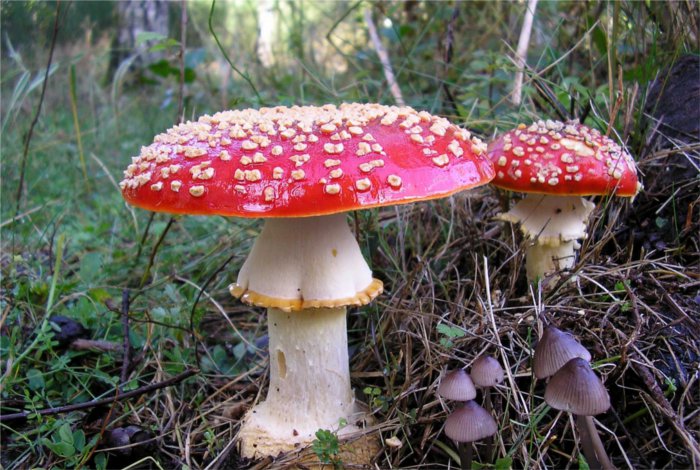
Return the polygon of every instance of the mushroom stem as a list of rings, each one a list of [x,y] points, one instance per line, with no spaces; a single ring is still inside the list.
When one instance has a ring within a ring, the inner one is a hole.
[[[581,436],[582,446],[584,450],[584,455],[589,465],[592,469],[597,468],[601,468],[604,470],[613,470],[615,469],[606,452],[595,426],[592,416],[584,416],[578,415],[577,422]]]
[[[241,455],[248,457],[264,455],[273,455],[294,449],[296,445],[311,442],[317,429],[338,429],[341,418],[352,424],[357,419],[354,395],[350,385],[346,324],[346,309],[342,307],[331,309],[308,309],[297,312],[286,312],[273,308],[268,309],[270,365],[270,383],[266,400],[250,409],[240,431]],[[351,425],[343,428],[344,432],[358,429]]]
[[[575,262],[575,250],[580,247],[578,240],[586,237],[586,226],[588,218],[594,208],[594,204],[579,196],[557,196],[537,194],[528,194],[508,212],[497,216],[502,220],[521,224],[521,232],[534,243],[526,251],[526,265],[528,281],[533,281],[548,274],[573,267]]]
[[[574,266],[576,258],[576,250],[580,248],[580,244],[574,240],[552,244],[542,244],[535,242],[526,249],[526,272],[528,281],[533,282],[539,278],[543,278],[547,274],[570,269]]]
[[[472,442],[460,442],[458,446],[458,450],[460,458],[460,466],[461,470],[470,470],[472,462],[473,457],[473,453]]]
[[[363,257],[359,246],[347,223],[345,213],[324,216],[297,218],[280,218],[267,220],[238,276],[237,282],[229,287],[232,295],[254,305],[297,311],[313,307],[333,307],[365,304],[381,292],[381,282],[373,280],[371,271]]]
[[[493,450],[493,444],[494,440],[493,436],[489,436],[485,438],[485,455],[488,462],[494,461],[492,456]],[[483,391],[484,397],[484,407],[487,412],[491,414],[492,410],[491,387],[485,387]]]
[[[588,465],[591,470],[601,470],[601,465],[599,460],[596,456],[596,454],[586,422],[585,417],[586,416],[578,415],[576,417],[582,451]]]

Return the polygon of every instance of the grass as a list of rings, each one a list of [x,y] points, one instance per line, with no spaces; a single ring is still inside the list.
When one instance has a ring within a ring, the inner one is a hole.
[[[538,73],[526,84],[524,105],[514,110],[506,99],[515,69],[507,57],[519,31],[522,4],[463,3],[454,30],[452,59],[446,63],[441,49],[454,6],[447,3],[385,3],[374,5],[374,16],[387,45],[398,82],[409,105],[449,116],[486,137],[538,116],[557,118],[555,108],[533,85],[549,88],[564,111],[606,131],[608,124],[637,157],[648,191],[633,202],[612,200],[595,212],[590,238],[584,243],[575,281],[541,292],[525,283],[522,244],[518,231],[492,219],[512,197],[484,187],[443,201],[354,213],[364,254],[387,290],[374,304],[349,312],[352,378],[358,398],[371,405],[381,439],[398,437],[401,447],[384,446],[376,461],[380,468],[447,468],[455,465],[456,447],[440,432],[449,407],[434,394],[442,370],[468,366],[484,350],[496,355],[507,368],[507,379],[493,400],[502,431],[495,442],[500,464],[519,468],[579,466],[573,423],[543,404],[544,386],[530,376],[531,352],[545,319],[573,332],[590,351],[612,398],[613,410],[597,418],[608,451],[617,466],[676,468],[700,464],[697,454],[699,277],[697,201],[698,146],[679,142],[671,150],[657,147],[643,113],[648,82],[680,53],[693,52],[692,30],[678,4],[670,34],[653,18],[655,3],[540,3],[528,63]],[[94,467],[99,468],[245,467],[231,444],[245,410],[266,393],[265,315],[230,298],[228,289],[261,226],[252,220],[154,215],[125,206],[115,183],[132,155],[174,122],[179,85],[176,77],[152,75],[153,84],[137,83],[125,69],[106,85],[103,79],[109,60],[106,41],[59,43],[41,115],[30,144],[20,212],[14,214],[23,140],[37,106],[48,48],[19,43],[13,59],[3,43],[1,244],[0,352],[2,414],[81,403],[155,384],[194,368],[200,372],[176,384],[109,405],[0,423],[4,468]],[[284,21],[274,63],[266,70],[255,57],[253,30],[226,28],[235,14],[254,24],[254,4],[216,5],[211,27],[267,103],[316,103],[361,100],[392,102],[378,60],[363,36],[362,5],[339,3],[298,6]],[[256,96],[244,78],[230,72],[209,29],[209,6],[189,6],[188,52],[206,56],[193,66],[197,79],[185,85],[185,116],[195,116],[225,107],[255,105]],[[49,316],[63,314],[90,329],[90,339],[121,343],[125,337],[121,304],[123,289],[129,289],[128,328],[130,355],[59,346]],[[118,438],[130,425],[140,428],[139,445],[125,446]],[[663,167],[696,170],[668,185]],[[289,455],[267,465],[275,468],[294,461]],[[53,22],[45,20],[40,33],[50,35]],[[454,108],[444,94],[445,84],[455,98]],[[622,82],[618,84],[615,59],[621,64]],[[614,111],[618,93],[624,104]],[[65,15],[80,14],[74,6]]]

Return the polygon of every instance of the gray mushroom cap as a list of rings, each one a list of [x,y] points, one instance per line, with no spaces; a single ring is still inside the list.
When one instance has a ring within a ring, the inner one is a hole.
[[[443,377],[439,386],[437,392],[443,399],[458,401],[464,401],[473,400],[476,396],[476,390],[471,378],[464,370],[458,369],[447,374]]]
[[[564,332],[549,324],[545,329],[534,351],[533,368],[535,375],[539,380],[553,375],[570,360],[577,357],[581,358],[587,361],[591,361],[591,355],[570,333]]]
[[[473,381],[478,387],[491,387],[496,385],[504,380],[504,371],[499,362],[493,357],[489,355],[482,355],[476,359],[472,366],[471,372],[470,374]]]
[[[469,401],[448,416],[445,423],[445,434],[456,442],[471,442],[480,440],[493,435],[497,432],[497,425],[490,413],[473,401]]]
[[[610,406],[610,398],[604,385],[591,368],[588,362],[580,358],[574,358],[569,361],[555,374],[551,378],[545,390],[544,400],[553,408],[569,412],[575,415],[591,416],[605,412]]]

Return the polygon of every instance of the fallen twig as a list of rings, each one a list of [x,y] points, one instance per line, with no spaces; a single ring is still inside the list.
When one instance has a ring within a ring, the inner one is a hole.
[[[183,372],[169,379],[157,383],[144,386],[132,391],[121,394],[117,390],[114,396],[102,399],[77,404],[54,407],[31,411],[26,411],[9,414],[0,414],[0,422],[8,422],[26,418],[33,415],[41,416],[58,414],[87,409],[110,404],[144,394],[156,390],[168,387],[176,384],[198,373],[199,369],[188,369]]]
[[[85,350],[100,351],[105,352],[107,351],[112,352],[116,352],[120,351],[121,347],[118,343],[109,341],[99,340],[93,340],[78,338],[70,343],[69,348],[75,350]]]

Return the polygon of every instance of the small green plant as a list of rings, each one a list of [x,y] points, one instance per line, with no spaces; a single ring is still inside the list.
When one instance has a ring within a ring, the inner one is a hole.
[[[442,323],[437,325],[437,330],[443,337],[439,341],[440,345],[446,348],[452,348],[454,344],[453,340],[464,337],[467,333],[462,329],[455,326],[450,326],[446,324]]]
[[[388,410],[391,398],[383,395],[381,389],[377,387],[373,386],[368,386],[363,389],[363,393],[367,396],[368,400],[373,408],[378,408],[384,412]]]
[[[312,443],[312,449],[321,463],[332,464],[334,468],[338,469],[343,468],[342,462],[338,456],[339,450],[339,441],[336,433],[326,429],[319,429],[315,434],[316,438]]]
[[[84,432],[81,428],[73,431],[69,422],[56,422],[57,426],[51,436],[51,439],[47,438],[42,438],[42,443],[55,454],[65,460],[64,465],[70,467],[79,465],[97,443],[98,436],[95,436],[90,442],[86,442],[86,437]]]

